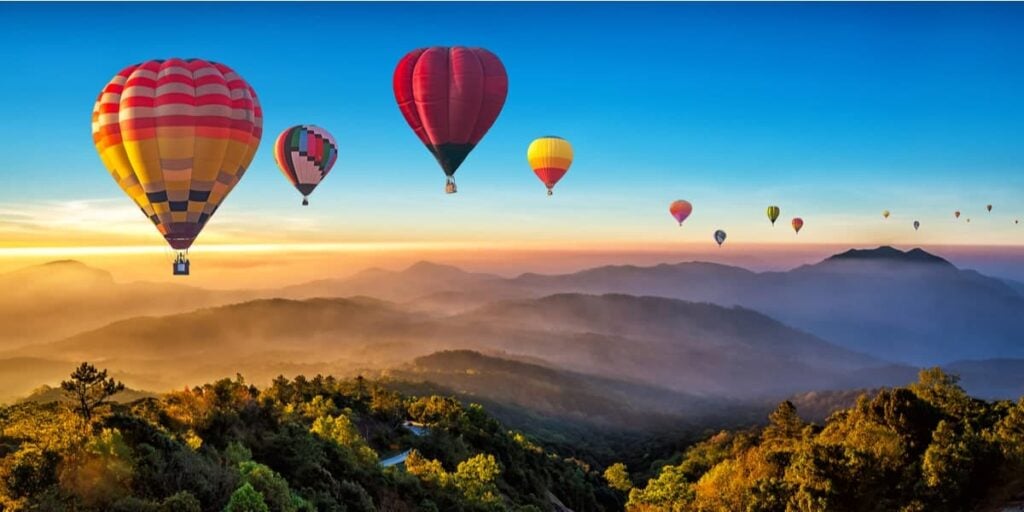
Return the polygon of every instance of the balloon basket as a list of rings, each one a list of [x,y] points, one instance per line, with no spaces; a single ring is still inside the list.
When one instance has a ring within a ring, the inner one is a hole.
[[[308,198],[304,197],[302,203],[303,206],[308,206],[309,202],[308,203]]]
[[[187,256],[184,252],[179,252],[173,263],[172,269],[175,276],[188,276],[190,273],[190,262]]]
[[[452,194],[457,193],[457,187],[453,178],[449,176],[446,181],[445,188],[445,194]]]

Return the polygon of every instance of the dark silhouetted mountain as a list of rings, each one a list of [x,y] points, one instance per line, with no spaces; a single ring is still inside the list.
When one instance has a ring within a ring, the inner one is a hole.
[[[904,252],[889,246],[883,246],[875,249],[851,249],[845,252],[828,257],[824,262],[870,261],[875,262],[882,261],[892,263],[921,264],[932,264],[953,267],[951,263],[944,259],[917,248]]]

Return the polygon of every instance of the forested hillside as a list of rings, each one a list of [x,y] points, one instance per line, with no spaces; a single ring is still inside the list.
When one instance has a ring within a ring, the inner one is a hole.
[[[508,431],[480,407],[437,396],[406,397],[363,379],[342,381],[329,377],[279,379],[262,391],[238,377],[124,404],[95,403],[120,389],[103,372],[91,371],[66,382],[64,388],[87,398],[77,405],[25,403],[0,409],[0,510],[159,511],[541,511],[563,506],[576,510],[614,510],[618,507],[615,495],[605,487],[596,468],[549,453],[522,434]],[[381,458],[409,450],[404,466],[382,467]],[[402,425],[409,420],[424,425],[426,435],[417,435]]]
[[[627,511],[634,512],[671,511],[947,511],[994,510],[1024,489],[1024,402],[986,402],[969,397],[956,383],[956,378],[933,369],[922,371],[917,382],[905,388],[885,389],[861,396],[853,407],[834,412],[822,426],[804,422],[791,402],[783,402],[771,415],[765,429],[720,433],[688,449],[679,461],[662,467],[652,479],[633,488],[625,467],[616,465],[607,471],[608,482],[628,495]]]

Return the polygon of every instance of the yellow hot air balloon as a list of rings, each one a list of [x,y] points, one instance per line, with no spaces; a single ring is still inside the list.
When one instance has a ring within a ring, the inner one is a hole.
[[[774,205],[768,207],[766,212],[769,219],[773,225],[780,215],[781,211],[779,207]]]
[[[537,176],[545,184],[549,196],[553,194],[552,190],[555,185],[567,172],[573,161],[573,150],[571,144],[563,138],[555,136],[546,136],[534,140],[528,148],[527,155],[528,162]]]
[[[883,210],[882,214],[885,219],[888,219],[890,215],[890,211],[888,210]]]

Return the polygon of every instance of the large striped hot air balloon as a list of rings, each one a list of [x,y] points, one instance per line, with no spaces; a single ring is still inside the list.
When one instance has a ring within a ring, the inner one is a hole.
[[[527,155],[528,162],[534,172],[547,188],[547,195],[552,195],[555,184],[565,175],[573,161],[573,149],[569,142],[561,137],[553,136],[546,136],[534,140],[528,148]]]
[[[322,128],[312,125],[299,125],[284,130],[277,138],[274,147],[274,158],[282,173],[303,196],[303,205],[308,205],[308,197],[330,171],[338,156],[338,146],[333,136]]]
[[[669,209],[670,213],[680,226],[692,212],[692,204],[685,200],[676,200],[671,203]]]
[[[262,132],[262,112],[254,91],[238,74],[223,64],[196,59],[169,59],[148,61],[124,68],[103,88],[95,104],[92,117],[93,139],[101,159],[117,183],[153,223],[172,248],[179,251],[174,268],[176,274],[188,274],[187,250],[239,180],[254,157]]]
[[[779,207],[774,205],[767,207],[767,216],[773,225],[780,215],[781,211]]]
[[[423,47],[408,53],[399,61],[393,76],[393,89],[400,111],[412,129],[435,157],[446,175],[446,193],[456,193],[454,178],[455,172],[493,124],[502,109],[507,96],[508,80],[504,66],[497,56],[485,49],[461,47]]]

